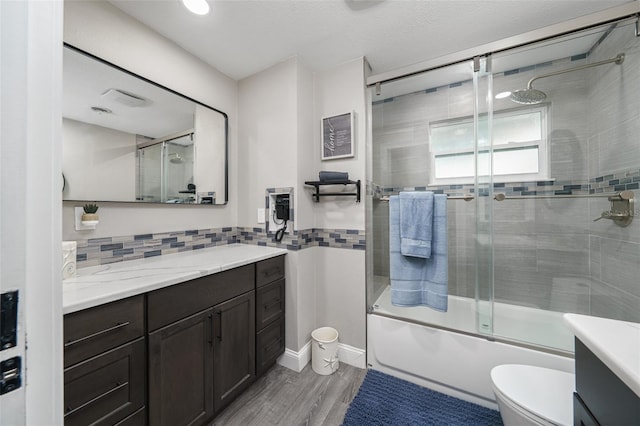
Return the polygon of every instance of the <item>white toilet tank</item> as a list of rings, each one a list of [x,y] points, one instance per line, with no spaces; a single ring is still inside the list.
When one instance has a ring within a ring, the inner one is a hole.
[[[574,374],[546,368],[526,365],[507,364],[494,367],[491,372],[492,387],[498,403],[505,426],[518,425],[556,425],[569,426],[573,425],[573,394],[575,387],[575,381]]]

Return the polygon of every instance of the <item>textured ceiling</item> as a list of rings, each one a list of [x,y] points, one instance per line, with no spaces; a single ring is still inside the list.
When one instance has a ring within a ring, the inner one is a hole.
[[[188,12],[178,0],[112,0],[111,3],[230,77],[238,80],[265,69],[294,55],[314,71],[322,70],[361,56],[366,56],[375,74],[388,71],[501,39],[629,2],[618,0],[401,0],[263,0],[256,1],[236,0],[208,0],[212,10],[208,16],[197,16]]]

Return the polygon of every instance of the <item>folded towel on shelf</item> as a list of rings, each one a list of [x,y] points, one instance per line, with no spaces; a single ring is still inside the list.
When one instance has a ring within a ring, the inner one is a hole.
[[[341,181],[348,180],[349,178],[348,172],[325,171],[320,171],[319,174],[319,179],[321,182],[334,181]]]
[[[398,196],[391,196],[389,202],[389,230],[390,264],[391,300],[393,305],[406,307],[415,306],[426,306],[436,310],[446,312],[448,307],[448,247],[446,207],[447,195],[437,193],[434,197],[433,220],[433,229],[431,255],[428,259],[401,255],[400,221],[400,201]]]
[[[405,256],[410,256],[422,258],[431,258],[431,253],[433,218],[434,196],[434,192],[399,192],[400,208],[400,224],[401,254]]]

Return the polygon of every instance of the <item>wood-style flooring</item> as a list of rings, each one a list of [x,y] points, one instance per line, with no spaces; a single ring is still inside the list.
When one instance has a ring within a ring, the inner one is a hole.
[[[273,367],[212,421],[211,426],[240,425],[244,426],[297,425],[319,425],[328,426],[341,424],[348,407],[360,387],[366,373],[366,369],[361,369],[342,363],[334,374],[325,376],[316,374],[309,363],[300,374],[279,365]]]

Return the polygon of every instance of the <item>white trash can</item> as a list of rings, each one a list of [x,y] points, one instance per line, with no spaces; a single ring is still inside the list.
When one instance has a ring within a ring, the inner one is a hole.
[[[338,355],[338,331],[331,327],[322,327],[315,330],[311,333],[312,339],[312,368],[317,374],[324,375],[329,375],[335,372],[339,368]]]

